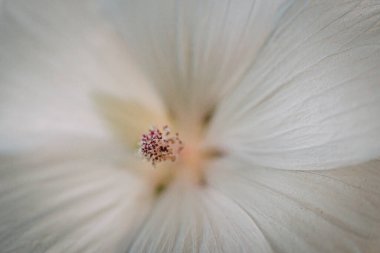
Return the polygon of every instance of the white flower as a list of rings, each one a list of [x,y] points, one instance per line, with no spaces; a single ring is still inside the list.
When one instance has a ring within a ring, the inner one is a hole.
[[[106,1],[99,6],[91,1],[25,0],[2,0],[0,5],[0,248],[2,253],[71,252],[360,252],[380,252],[380,101],[380,1],[336,1],[328,0],[287,2],[259,0],[254,1],[202,0],[130,0]],[[184,142],[184,149],[163,162],[154,167],[136,156],[138,139],[152,126],[162,127],[167,124]]]

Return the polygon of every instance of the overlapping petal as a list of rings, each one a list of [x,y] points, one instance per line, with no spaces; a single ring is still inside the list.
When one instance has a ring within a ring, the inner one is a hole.
[[[34,1],[14,0],[16,1],[1,1],[0,30],[0,126],[1,149],[14,149],[30,139],[37,141],[36,135],[53,136],[61,133],[86,136],[109,137],[109,131],[98,111],[98,106],[94,100],[94,96],[104,93],[115,96],[121,99],[132,99],[137,100],[144,105],[158,110],[159,103],[149,90],[145,81],[130,61],[125,49],[125,44],[122,40],[111,28],[106,26],[98,14],[95,4],[91,1],[50,1],[40,0]]]
[[[363,162],[380,156],[380,74],[378,70],[380,65],[380,6],[378,1],[303,1],[291,6],[279,21],[277,28],[240,86],[227,97],[219,108],[210,130],[209,140],[216,145],[221,145],[231,152],[260,165],[283,169],[328,169]]]
[[[146,184],[138,178],[133,176],[126,170],[133,165],[122,160],[120,154],[126,155],[113,145],[103,144],[86,139],[64,139],[43,147],[37,148],[27,153],[10,156],[1,156],[0,179],[0,240],[1,252],[7,253],[14,252],[24,253],[39,252],[74,252],[81,253],[124,252],[150,205],[150,195],[144,195]]]
[[[379,189],[380,177],[380,164],[379,160],[352,167],[326,171],[288,171],[265,168],[241,161],[237,158],[228,158],[214,164],[209,176],[209,186],[232,201],[251,217],[256,226],[260,228],[267,241],[271,245],[273,252],[377,252],[380,246],[380,215],[378,211],[380,207],[380,193]]]
[[[271,252],[270,246],[254,220],[231,199],[216,191],[208,187],[201,187],[194,185],[190,185],[186,178],[185,182],[178,181],[158,200],[151,213],[139,232],[136,236],[132,244],[128,249],[128,252],[163,252],[182,252],[193,253],[200,252],[204,253],[219,252],[252,252],[253,249],[258,252]]]
[[[191,129],[209,115],[222,97],[228,94],[239,81],[243,74],[253,62],[258,51],[270,32],[273,24],[277,17],[276,13],[282,6],[282,1],[267,1],[255,0],[233,1],[197,1],[190,0],[183,1],[167,0],[163,1],[145,0],[131,1],[104,1],[123,34],[130,49],[163,98],[172,115]]]

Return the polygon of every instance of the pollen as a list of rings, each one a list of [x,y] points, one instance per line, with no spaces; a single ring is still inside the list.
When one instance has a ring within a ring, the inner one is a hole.
[[[174,162],[177,158],[184,147],[182,142],[179,137],[178,133],[171,135],[170,128],[166,125],[162,127],[162,130],[156,127],[152,127],[147,133],[142,134],[139,147],[139,154],[154,166],[158,163],[166,161],[170,161]]]

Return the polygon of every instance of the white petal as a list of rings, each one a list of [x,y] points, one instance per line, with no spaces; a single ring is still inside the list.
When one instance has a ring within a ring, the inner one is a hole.
[[[158,1],[153,0],[117,1],[112,5],[109,1],[105,1],[124,35],[130,48],[163,97],[173,116],[181,119],[187,125],[200,120],[212,111],[218,100],[229,92],[239,81],[242,75],[255,58],[256,54],[270,32],[272,26],[276,19],[276,12],[283,1],[246,0],[242,1],[197,0],[181,1],[170,0]]]
[[[275,252],[317,252],[345,253],[354,252],[379,252],[380,248],[380,160],[354,167],[325,171],[287,171],[257,167],[232,159],[219,162],[214,170],[210,171],[209,182],[211,187],[238,203],[252,218],[260,228]]]
[[[151,106],[155,104],[150,94],[144,86],[144,81],[130,63],[123,40],[115,33],[96,15],[95,6],[88,1],[56,1],[40,0],[34,1],[20,0],[2,2],[0,16],[0,132],[1,144],[10,146],[36,133],[52,134],[67,133],[95,136],[108,136],[108,132],[98,115],[92,96],[96,93],[106,92],[122,98],[130,98],[139,99]]]
[[[124,252],[150,204],[149,198],[145,198],[142,194],[144,189],[139,179],[131,176],[118,162],[115,150],[107,146],[101,146],[90,142],[78,144],[75,140],[71,140],[67,146],[62,144],[58,147],[48,147],[31,153],[9,156],[0,158],[0,244],[1,252],[7,253],[14,252],[24,253],[36,252],[69,253],[96,252]]]
[[[224,101],[218,111],[210,133],[210,141],[217,145],[222,145],[231,151],[259,165],[285,169],[322,169],[357,164],[380,156],[380,71],[380,6],[378,1],[311,1],[305,6],[294,5],[288,10],[280,21],[277,29],[262,51],[256,63],[241,85]]]
[[[155,207],[136,238],[128,252],[138,252],[151,253],[185,252],[189,253],[194,252],[210,253],[235,252],[252,252],[253,249],[258,252],[271,252],[270,248],[266,241],[264,236],[249,215],[237,205],[234,201],[211,189],[207,188],[190,186],[180,182],[167,191],[158,201]]]

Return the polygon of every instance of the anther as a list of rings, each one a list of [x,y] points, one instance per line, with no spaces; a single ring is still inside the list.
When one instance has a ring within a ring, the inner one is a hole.
[[[167,161],[169,160],[173,162],[176,160],[179,154],[182,150],[184,148],[183,143],[179,138],[179,134],[175,132],[175,136],[171,136],[170,128],[166,125],[162,127],[162,131],[156,127],[152,127],[149,132],[142,135],[140,142],[139,148],[139,152],[147,161],[151,162],[153,166],[160,162]]]

